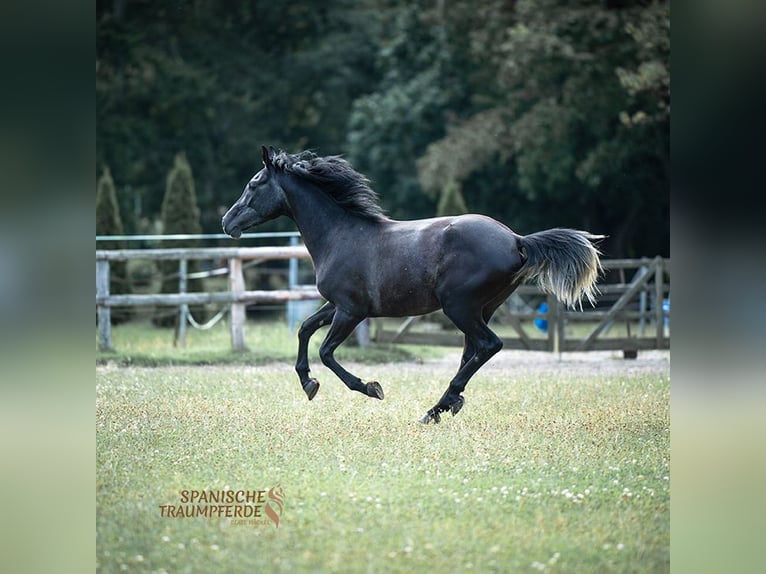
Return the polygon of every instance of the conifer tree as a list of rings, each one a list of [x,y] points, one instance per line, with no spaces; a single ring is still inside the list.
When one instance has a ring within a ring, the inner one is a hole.
[[[460,215],[467,213],[468,209],[460,189],[460,184],[454,179],[450,179],[446,184],[442,190],[437,209],[437,216]]]
[[[109,168],[105,166],[97,184],[96,207],[96,234],[108,236],[122,235],[124,231],[120,213],[116,189]],[[111,261],[110,266],[110,294],[130,294],[131,290],[127,272],[126,261]],[[112,323],[116,324],[128,320],[132,314],[130,308],[113,308],[111,315]],[[121,241],[104,241],[98,243],[97,249],[122,249],[126,245]]]
[[[201,233],[200,214],[191,167],[184,153],[178,153],[175,157],[174,164],[168,173],[166,179],[166,189],[161,210],[161,215],[164,234],[190,234]],[[179,266],[177,261],[163,261],[158,265],[163,278],[161,293],[177,293],[179,285],[178,272]],[[159,326],[174,326],[178,315],[175,308],[159,307],[152,321]],[[202,279],[190,279],[187,283],[187,292],[202,291]],[[186,247],[193,246],[195,242],[185,241],[165,241],[162,247]],[[204,319],[205,311],[203,306],[194,306],[189,309],[198,321]],[[199,271],[199,264],[195,261],[189,261],[188,273]]]
[[[175,156],[173,168],[168,172],[166,179],[166,190],[162,204],[161,213],[164,234],[201,233],[200,215],[191,168],[185,154],[181,152]]]

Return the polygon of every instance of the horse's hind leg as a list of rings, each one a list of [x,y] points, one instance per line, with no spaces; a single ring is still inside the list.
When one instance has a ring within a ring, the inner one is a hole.
[[[503,293],[484,307],[481,314],[485,324],[488,324],[495,311],[506,299],[507,295]],[[460,368],[464,367],[466,363],[473,358],[476,352],[473,345],[472,339],[474,339],[465,333],[463,351],[461,357]]]
[[[445,313],[464,333],[464,347],[458,372],[451,382],[449,387],[440,400],[420,421],[426,423],[431,421],[440,422],[440,412],[451,410],[453,414],[457,414],[464,404],[464,399],[460,395],[464,390],[469,379],[495,354],[502,348],[502,342],[487,325],[497,309],[519,285],[520,279],[515,279],[510,284],[493,298],[478,312],[458,308],[453,311],[449,311],[449,304],[445,308]]]
[[[328,302],[312,315],[305,320],[301,326],[298,333],[299,342],[297,358],[295,368],[300,380],[301,385],[307,395],[309,400],[313,399],[319,388],[319,383],[316,379],[309,377],[308,348],[309,340],[316,330],[332,321],[336,310],[334,305]]]
[[[341,366],[334,357],[334,352],[337,348],[353,331],[363,318],[353,316],[339,308],[335,313],[329,331],[319,350],[320,357],[323,363],[329,368],[351,389],[374,398],[383,399],[384,395],[382,388],[378,382],[363,383],[359,378],[350,373]]]
[[[460,367],[461,368],[472,358],[475,353],[473,346],[469,338],[466,334],[464,337],[464,343],[463,350],[461,358]]]
[[[455,415],[463,406],[464,400],[461,395],[471,377],[494,355],[502,348],[502,341],[487,325],[484,319],[482,311],[470,311],[466,309],[450,309],[445,307],[445,313],[465,335],[466,342],[460,368],[447,389],[436,405],[429,410],[420,421],[424,423],[440,421],[440,413],[449,410]],[[472,355],[468,356],[471,351]]]

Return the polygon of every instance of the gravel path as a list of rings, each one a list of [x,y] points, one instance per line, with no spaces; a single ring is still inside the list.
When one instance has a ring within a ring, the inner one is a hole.
[[[547,372],[548,373],[561,371],[571,375],[606,374],[634,374],[654,372],[659,374],[670,375],[670,351],[639,351],[637,359],[624,359],[621,351],[597,351],[577,353],[562,353],[561,355],[545,352],[509,350],[498,353],[479,372],[502,371],[512,370],[519,373]],[[438,359],[425,361],[425,364],[440,368],[445,367],[456,368],[460,360],[460,352],[454,351]]]

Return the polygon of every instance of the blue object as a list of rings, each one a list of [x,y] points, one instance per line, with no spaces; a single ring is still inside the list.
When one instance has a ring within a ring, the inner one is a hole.
[[[663,326],[669,326],[670,304],[670,299],[664,299],[662,303],[663,319]]]
[[[548,320],[541,318],[534,318],[534,324],[542,333],[547,333],[548,329]],[[548,313],[548,307],[547,302],[543,301],[537,308],[537,313]]]

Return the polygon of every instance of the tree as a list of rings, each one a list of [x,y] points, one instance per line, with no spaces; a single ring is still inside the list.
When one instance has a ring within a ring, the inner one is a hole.
[[[97,184],[96,207],[96,235],[113,236],[120,235],[124,233],[115,186],[109,168],[105,166]],[[131,294],[131,289],[125,261],[111,261],[110,266],[110,294]],[[116,324],[128,320],[131,315],[130,307],[122,309],[113,307],[111,315],[112,322]],[[99,249],[123,249],[125,245],[123,241],[103,241],[98,244]]]
[[[490,89],[474,86],[484,94],[485,109],[457,122],[442,139],[432,142],[418,162],[418,175],[425,191],[439,187],[453,177],[458,181],[468,197],[474,198],[474,188],[496,188],[491,212],[524,233],[541,226],[565,225],[583,227],[611,235],[604,246],[611,256],[669,252],[668,206],[669,202],[669,10],[665,1],[640,4],[520,0],[516,3],[490,2],[479,11],[495,16],[473,33],[472,48],[481,68],[492,72],[482,74]],[[505,170],[501,188],[485,179]]]
[[[433,197],[423,197],[417,176],[416,159],[422,155],[429,143],[444,135],[447,116],[451,110],[461,108],[466,96],[461,78],[466,75],[465,64],[456,54],[459,50],[451,30],[432,10],[432,3],[422,1],[401,3],[385,27],[376,60],[381,73],[380,83],[373,92],[355,100],[349,120],[347,142],[350,159],[356,168],[368,175],[381,195],[383,204],[393,216],[406,218],[432,216],[435,208]]]
[[[316,2],[278,0],[232,3],[179,1],[175,2],[96,2],[96,98],[97,162],[109,164],[116,178],[130,187],[132,196],[121,198],[124,213],[136,196],[141,199],[143,217],[159,217],[165,172],[176,151],[184,148],[194,169],[202,228],[206,233],[220,232],[220,209],[229,205],[258,168],[261,144],[272,145],[294,152],[309,148],[325,154],[345,153],[346,129],[352,103],[377,82],[378,72],[374,65],[380,3],[369,0],[331,0]],[[288,225],[284,219],[273,223],[274,227]]]
[[[201,232],[200,219],[200,211],[198,206],[192,170],[184,153],[178,153],[175,157],[174,164],[167,174],[166,181],[166,190],[162,204],[162,222],[164,234],[197,234]],[[158,267],[162,275],[161,293],[177,293],[179,286],[178,272],[179,268],[177,261],[162,261]],[[161,326],[171,326],[175,324],[178,314],[166,308],[159,308],[153,319],[154,324]],[[202,279],[188,279],[187,284],[187,292],[202,291]],[[195,242],[183,241],[168,241],[163,244],[164,247],[187,247]],[[205,313],[204,305],[189,308],[197,320],[202,320]],[[188,264],[188,273],[199,271],[199,266],[195,260]]]
[[[177,149],[186,149],[194,169],[202,230],[218,232],[222,213],[257,169],[260,144],[271,144],[293,152],[309,148],[323,155],[341,153],[372,180],[386,210],[396,218],[428,217],[437,211],[439,194],[453,178],[472,210],[497,217],[521,233],[558,225],[585,227],[610,236],[603,246],[611,257],[669,253],[669,1],[489,0],[330,0],[320,3],[301,0],[258,0],[238,4],[182,1],[171,7],[161,2],[97,2],[96,64],[97,162],[110,165],[115,178],[123,185],[118,196],[124,214],[140,198],[144,217],[155,218],[160,215],[165,171]],[[267,224],[273,231],[291,224],[284,218]]]
[[[201,233],[200,214],[191,167],[184,153],[180,153],[175,156],[174,163],[166,178],[166,191],[163,199],[161,212],[164,234],[194,234]]]

